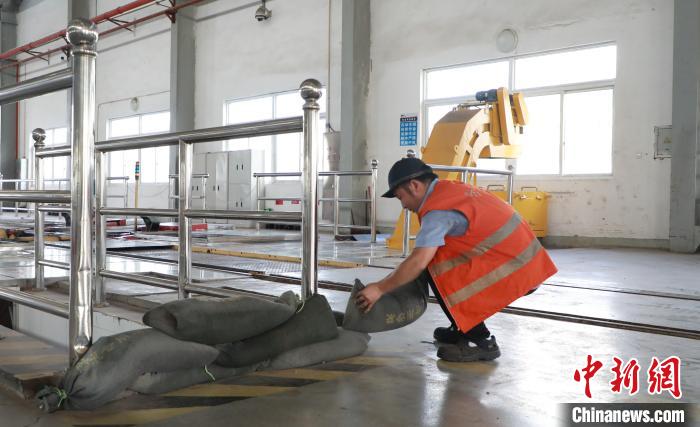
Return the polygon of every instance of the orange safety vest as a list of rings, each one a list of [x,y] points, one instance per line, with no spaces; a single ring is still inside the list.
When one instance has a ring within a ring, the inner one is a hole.
[[[462,236],[445,236],[445,245],[438,248],[436,254],[430,263],[428,269],[445,304],[448,308],[460,331],[465,332],[519,298],[557,272],[556,267],[527,224],[510,205],[488,192],[460,182],[440,180],[436,184],[433,191],[424,202],[418,213],[420,220],[432,210],[455,210],[462,213],[469,221],[468,231]]]

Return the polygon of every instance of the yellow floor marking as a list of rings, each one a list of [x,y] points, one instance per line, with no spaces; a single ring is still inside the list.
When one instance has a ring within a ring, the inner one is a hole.
[[[465,363],[453,362],[449,362],[442,360],[438,360],[437,363],[438,368],[441,368],[453,370],[458,370],[465,371],[477,374],[486,374],[491,373],[494,369],[498,366],[492,362],[483,361],[481,362],[473,362]]]
[[[344,377],[352,374],[352,372],[323,370],[303,369],[289,369],[291,370],[271,371],[261,371],[253,373],[252,375],[286,378],[291,378],[315,380],[325,381],[326,380],[331,380]]]
[[[51,345],[37,341],[10,341],[0,340],[0,353],[4,350],[21,350],[28,349],[26,350],[43,349],[49,349],[54,347]]]
[[[56,371],[37,371],[33,372],[29,372],[14,374],[15,378],[22,381],[40,378],[50,377],[51,376],[56,375]]]
[[[260,386],[239,385],[219,384],[204,384],[194,386],[164,394],[164,396],[181,396],[194,397],[198,396],[217,397],[250,397],[263,396],[287,391],[295,389],[294,387]]]
[[[350,358],[336,361],[339,363],[354,364],[364,365],[381,366],[398,364],[407,360],[397,357],[368,356],[357,356]]]
[[[95,412],[66,412],[61,414],[61,418],[66,422],[72,424],[104,425],[127,424],[143,424],[163,420],[193,412],[211,408],[209,407],[188,407],[184,408],[165,408],[151,409],[129,410],[122,410],[118,412],[103,413]]]
[[[41,363],[50,364],[56,364],[67,363],[68,359],[67,355],[59,354],[55,355],[38,355],[4,356],[0,356],[0,366],[15,365],[43,364]]]
[[[301,258],[297,257],[262,253],[248,252],[197,246],[192,247],[192,252],[205,253],[256,259],[281,261],[301,264]],[[365,267],[366,265],[360,263],[336,260],[325,260],[319,259],[317,265],[342,268],[350,268]],[[178,245],[173,245],[173,249],[177,250]]]

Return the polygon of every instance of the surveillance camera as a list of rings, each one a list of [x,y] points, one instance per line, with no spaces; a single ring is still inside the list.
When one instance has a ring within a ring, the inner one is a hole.
[[[255,13],[255,19],[260,22],[271,18],[272,12],[272,11],[266,8],[265,3],[263,0],[262,6],[258,7]]]

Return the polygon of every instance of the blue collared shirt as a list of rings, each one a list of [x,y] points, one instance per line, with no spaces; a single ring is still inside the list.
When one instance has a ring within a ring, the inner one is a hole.
[[[469,224],[468,220],[461,212],[454,210],[433,210],[426,214],[421,221],[421,228],[416,238],[415,247],[437,247],[445,245],[445,236],[459,236],[465,234],[468,229]],[[431,182],[421,203],[418,210],[420,210],[429,196],[433,191],[439,179],[436,179]]]

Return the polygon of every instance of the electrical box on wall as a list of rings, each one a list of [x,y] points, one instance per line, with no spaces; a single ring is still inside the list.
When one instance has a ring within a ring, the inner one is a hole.
[[[655,126],[654,129],[655,138],[654,147],[655,148],[654,155],[655,159],[671,158],[672,152],[672,126]]]

